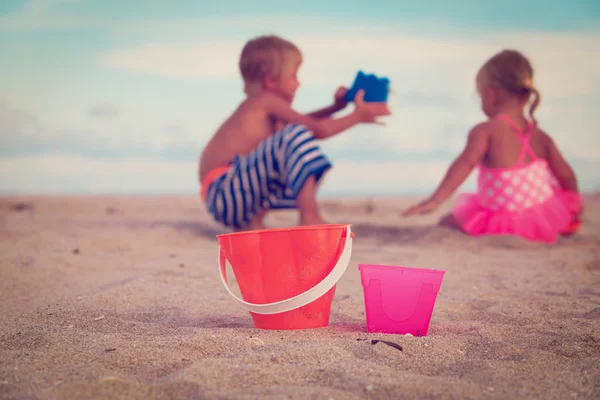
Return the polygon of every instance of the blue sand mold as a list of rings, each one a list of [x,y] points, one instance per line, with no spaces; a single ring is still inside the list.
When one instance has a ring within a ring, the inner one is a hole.
[[[358,71],[352,86],[345,95],[345,100],[349,102],[353,101],[356,94],[360,89],[364,89],[364,102],[387,102],[389,89],[389,79],[384,77],[380,78],[373,74],[366,75],[363,71]]]

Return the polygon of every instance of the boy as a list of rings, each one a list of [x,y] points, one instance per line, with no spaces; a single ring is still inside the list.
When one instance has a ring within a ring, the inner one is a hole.
[[[354,112],[337,120],[329,117],[347,105],[343,99],[347,89],[338,88],[333,105],[309,114],[300,114],[290,107],[299,86],[297,75],[303,56],[294,44],[277,36],[272,35],[258,37],[247,42],[242,51],[239,63],[240,72],[244,81],[246,98],[220,127],[203,150],[199,165],[199,177],[201,184],[201,195],[209,212],[216,221],[237,231],[263,229],[263,218],[268,210],[280,208],[299,208],[299,225],[312,225],[324,223],[319,211],[316,199],[317,186],[324,174],[332,165],[316,143],[316,139],[325,139],[341,132],[361,122],[377,122],[376,117],[391,114],[385,103],[364,103],[362,90],[356,95]]]

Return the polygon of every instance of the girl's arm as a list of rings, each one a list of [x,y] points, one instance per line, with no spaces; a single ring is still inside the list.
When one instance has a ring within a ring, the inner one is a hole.
[[[562,189],[570,192],[579,193],[577,178],[573,170],[569,164],[564,158],[553,140],[544,132],[542,132],[544,136],[546,144],[546,152],[548,164],[552,172],[560,184]]]
[[[484,158],[488,147],[489,137],[485,128],[485,123],[476,126],[469,132],[467,143],[463,151],[454,161],[448,169],[444,178],[434,193],[427,199],[419,204],[408,209],[403,212],[403,216],[426,213],[434,210],[451,196],[454,192],[467,178],[475,166]]]

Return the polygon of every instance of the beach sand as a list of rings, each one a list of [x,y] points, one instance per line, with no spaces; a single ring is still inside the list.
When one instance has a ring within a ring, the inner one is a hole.
[[[224,290],[217,272],[215,235],[224,232],[209,218],[196,197],[5,197],[0,200],[0,398],[5,399],[515,399],[600,399],[600,194],[586,197],[587,214],[580,233],[553,246],[526,242],[516,237],[469,238],[461,233],[430,225],[451,205],[432,216],[405,220],[397,215],[412,199],[323,200],[326,218],[335,223],[352,223],[356,237],[350,266],[337,286],[328,328],[300,331],[271,331],[255,329],[249,313],[239,307]],[[446,270],[427,337],[413,337],[366,333],[363,295],[357,263],[374,263]],[[296,222],[292,212],[269,215],[268,224],[281,227]],[[371,344],[370,339],[384,339],[403,345],[403,352],[381,343]],[[259,338],[263,344],[252,344],[250,338]]]

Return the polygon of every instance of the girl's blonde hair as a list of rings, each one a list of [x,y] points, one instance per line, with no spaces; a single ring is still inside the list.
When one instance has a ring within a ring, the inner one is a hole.
[[[245,84],[259,82],[268,75],[278,78],[283,72],[290,60],[302,62],[302,56],[298,47],[289,41],[275,35],[267,35],[254,38],[248,41],[243,48],[239,60],[239,69]]]
[[[494,85],[500,87],[526,101],[528,101],[534,94],[534,99],[529,108],[529,114],[534,124],[538,124],[533,114],[539,104],[541,99],[539,91],[534,87],[533,80],[534,71],[528,59],[522,54],[515,50],[503,50],[492,57],[481,67],[477,75],[476,81],[478,92],[481,94],[484,88],[489,85]]]

